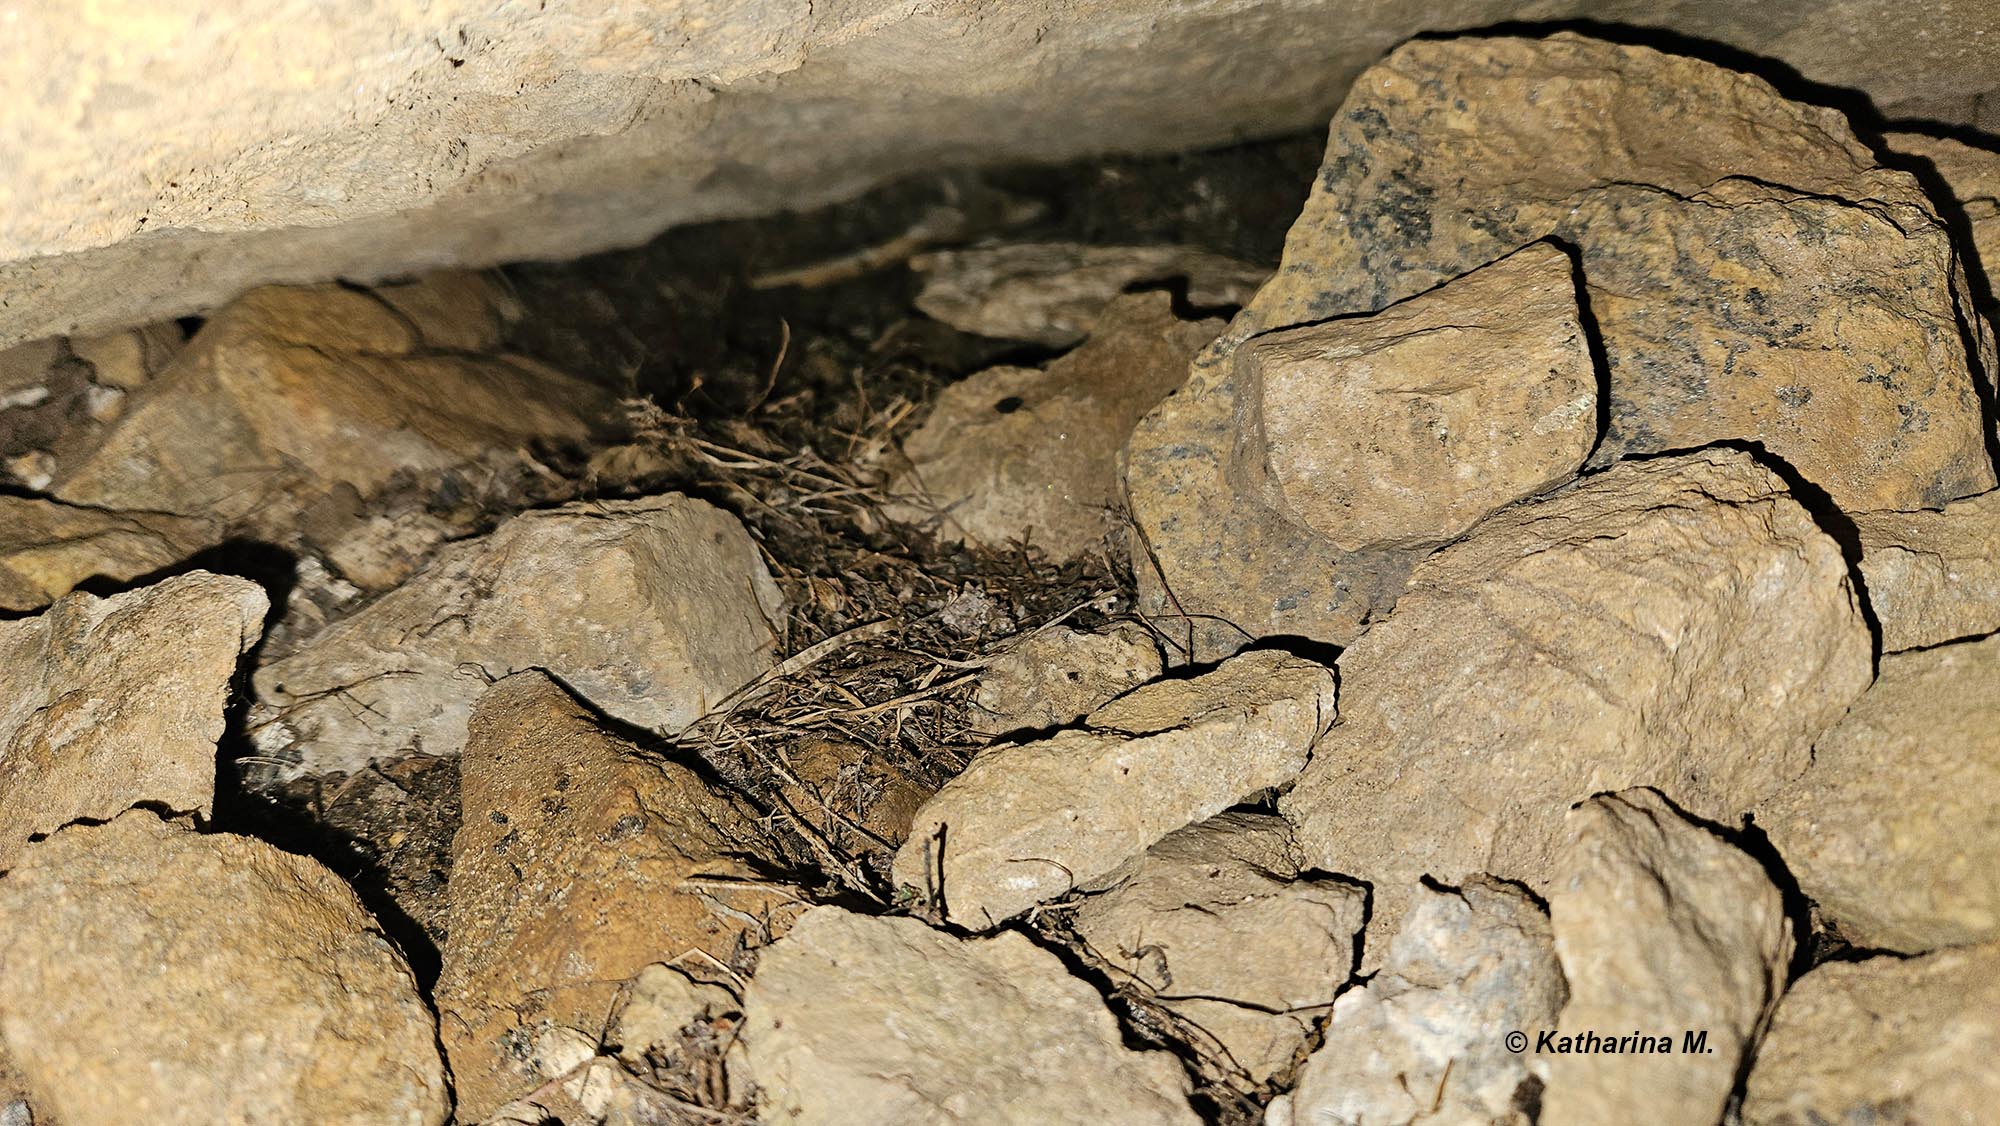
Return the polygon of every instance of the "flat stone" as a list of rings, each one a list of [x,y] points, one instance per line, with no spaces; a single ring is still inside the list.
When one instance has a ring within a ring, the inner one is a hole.
[[[200,521],[154,513],[121,513],[71,506],[40,498],[0,495],[0,611],[38,610],[90,579],[126,582],[164,569],[214,542],[212,530]]]
[[[2000,490],[1952,503],[1937,511],[1856,513],[1853,518],[1862,553],[1860,568],[1886,653],[1925,647],[2000,631]]]
[[[1039,630],[1016,642],[986,665],[973,698],[974,721],[981,730],[997,735],[1067,725],[1131,689],[1157,678],[1164,671],[1159,649],[1148,630],[1131,622],[1092,632],[1082,632],[1059,626]]]

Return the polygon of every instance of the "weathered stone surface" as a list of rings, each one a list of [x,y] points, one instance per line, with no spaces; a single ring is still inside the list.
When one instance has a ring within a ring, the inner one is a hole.
[[[1164,670],[1159,650],[1149,631],[1135,624],[1123,623],[1089,634],[1060,626],[1036,631],[1015,643],[987,665],[973,699],[974,719],[979,728],[997,735],[1069,724],[1128,690],[1157,678]]]
[[[0,871],[9,867],[31,836],[49,833],[77,819],[103,820],[142,803],[173,812],[210,814],[215,790],[216,744],[224,730],[225,706],[239,657],[257,641],[269,599],[250,581],[198,571],[105,599],[74,593],[36,617],[0,624]]]
[[[451,1096],[436,1049],[436,1026],[400,956],[344,883],[317,863],[245,837],[194,834],[145,811],[130,811],[101,826],[72,826],[28,850],[0,882],[0,1033],[28,1081],[36,1109],[56,1121],[169,1123],[284,1122],[435,1124],[447,1120]]]
[[[1374,882],[1378,917],[1396,918],[1395,890],[1428,875],[1451,884],[1478,871],[1547,888],[1567,808],[1597,792],[1653,785],[1698,816],[1732,823],[1806,770],[1812,741],[1863,691],[1871,677],[1871,639],[1856,605],[1840,549],[1789,496],[1777,477],[1740,452],[1704,451],[1612,467],[1563,491],[1504,511],[1419,566],[1396,612],[1341,654],[1342,720],[1314,746],[1311,764],[1281,803],[1309,863]]]
[[[1332,1121],[1387,1126],[1453,1122],[1529,1126],[1540,1088],[1523,1054],[1506,1050],[1504,1031],[1551,1029],[1567,995],[1546,911],[1519,888],[1480,875],[1458,889],[1420,888],[1374,979],[1336,1000],[1324,1045],[1307,1060],[1286,1112],[1267,1121],[1268,1126],[1318,1126]]]
[[[1812,768],[1788,789],[1757,809],[1757,818],[1803,891],[1850,942],[1859,946],[1913,952],[2000,939],[2000,811],[1992,797],[2000,788],[2000,637],[1882,658],[1878,681],[1815,746]]]
[[[1193,1124],[1200,1120],[1186,1103],[1187,1080],[1170,1055],[1126,1050],[1115,1020],[1094,991],[1020,933],[960,940],[909,918],[870,918],[823,906],[805,914],[787,937],[766,951],[746,993],[744,1038],[760,1090],[759,1114],[766,1122],[816,1124],[1120,1122]]]
[[[893,866],[895,881],[929,898],[953,923],[978,929],[995,926],[1037,904],[1090,883],[1177,829],[1207,819],[1261,790],[1285,784],[1303,767],[1307,748],[1335,717],[1335,685],[1331,669],[1273,650],[1242,655],[1195,679],[1157,682],[1129,693],[1087,716],[1082,726],[1039,741],[990,746],[919,811]]]
[[[697,950],[722,960],[736,953],[748,918],[785,905],[782,892],[727,889],[726,882],[755,874],[748,862],[764,844],[755,809],[711,788],[693,770],[643,751],[603,731],[586,710],[543,673],[530,671],[501,680],[481,698],[461,761],[462,826],[454,842],[449,937],[436,994],[444,1043],[456,1082],[460,1117],[474,1120],[533,1090],[547,1078],[524,1065],[521,1049],[562,1028],[599,1040],[623,984],[649,965]]]
[[[75,356],[91,366],[93,381],[103,386],[129,391],[138,389],[164,368],[184,345],[185,335],[177,322],[167,321],[98,336],[71,339],[68,344]]]
[[[1872,610],[1881,629],[1883,651],[1892,653],[2000,631],[2000,490],[1953,503],[1937,511],[1857,513],[1853,517],[1862,552],[1860,568]]]
[[[1783,988],[1794,941],[1780,892],[1753,858],[1684,816],[1652,790],[1633,790],[1592,798],[1569,815],[1572,836],[1559,859],[1549,898],[1556,950],[1570,993],[1557,1024],[1558,1038],[1589,1033],[1617,1037],[1638,1033],[1658,1037],[1668,1046],[1658,1054],[1538,1054],[1547,1084],[1539,1121],[1550,1126],[1589,1126],[1616,1121],[1711,1126],[1720,1119],[1743,1066]],[[1684,1052],[1684,1032],[1707,1031],[1707,1052]]]
[[[39,498],[0,496],[0,611],[36,610],[69,592],[86,579],[98,578],[124,582],[167,567],[211,542],[209,530],[198,521],[154,513],[119,513],[69,506]]]
[[[882,853],[881,860],[907,837],[912,818],[934,791],[880,751],[861,743],[810,736],[782,750],[774,763],[751,764],[752,772],[761,767],[778,769],[776,796],[783,806],[843,855]]]
[[[1882,139],[1883,147],[1892,153],[1916,158],[1924,164],[1963,212],[1970,244],[1960,246],[1977,301],[1989,314],[1995,309],[1993,273],[2000,268],[2000,153],[1946,138],[1910,133],[1888,133]]]
[[[594,706],[629,724],[678,730],[770,666],[782,600],[755,546],[734,518],[698,500],[670,495],[640,500],[578,504],[516,516],[487,537],[450,546],[412,580],[320,633],[303,650],[259,669],[252,723],[260,749],[323,769],[356,770],[372,760],[408,752],[448,756],[463,746],[467,715],[483,684],[524,668],[544,668]]]
[[[1272,815],[1226,813],[1171,834],[1101,881],[1114,886],[1087,899],[1074,916],[1075,932],[1119,980],[1132,982],[1215,1040],[1227,1060],[1258,1084],[1289,1068],[1306,1041],[1313,1019],[1324,1013],[1351,975],[1366,908],[1366,893],[1359,885],[1326,878],[1300,878],[1287,823]]]
[[[907,519],[934,522],[940,537],[1001,547],[1019,539],[1062,561],[1099,549],[1120,523],[1115,514],[1122,506],[1116,466],[1116,454],[1140,418],[1181,382],[1189,358],[1222,329],[1219,321],[1186,322],[1175,317],[1166,293],[1116,297],[1084,345],[1044,369],[993,368],[950,386],[940,394],[928,421],[903,444],[912,468],[891,483],[890,492],[902,502],[890,511]]]
[[[1889,958],[1820,965],[1795,983],[1778,1006],[1750,1074],[1741,1118],[1749,1126],[1818,1126],[1823,1123],[1973,1124],[1989,1120],[2000,1097],[2000,1073],[1990,1063],[2000,1052],[2000,946],[1988,945],[1905,960]]]

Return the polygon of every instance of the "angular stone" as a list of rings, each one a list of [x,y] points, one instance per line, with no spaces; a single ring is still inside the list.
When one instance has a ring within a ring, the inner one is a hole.
[[[1188,1083],[1178,1064],[1165,1053],[1129,1051],[1104,1001],[1051,955],[1017,932],[961,940],[909,918],[871,918],[821,906],[803,915],[787,937],[766,950],[746,993],[744,1039],[761,1096],[758,1109],[763,1122],[801,1124],[1046,1122],[1199,1123],[1186,1101]]]
[[[1848,941],[1860,947],[1915,952],[2000,939],[2000,812],[1992,798],[2000,789],[2000,637],[1883,657],[1877,682],[1815,746],[1812,767],[1789,788],[1758,808],[1756,817],[1802,890]]]
[[[1881,629],[1883,650],[1890,653],[2000,632],[2000,490],[1950,504],[1939,511],[1854,513],[1853,518],[1862,551],[1860,568],[1873,612]]]
[[[1923,161],[1962,211],[1968,228],[1969,244],[1960,246],[1975,296],[1989,315],[1996,307],[1992,283],[1995,271],[2000,270],[2000,153],[1946,138],[1910,133],[1886,133],[1881,142],[1892,153],[1908,155]]]
[[[213,808],[217,748],[238,660],[258,639],[268,600],[263,590],[248,580],[196,571],[108,598],[73,593],[37,617],[0,623],[0,872],[12,865],[31,836],[47,834],[77,819],[104,820],[142,803],[166,811],[207,816]]]
[[[118,513],[70,506],[39,498],[0,495],[0,610],[21,611],[40,609],[89,578],[125,582],[165,568],[214,542],[208,527],[199,521],[152,513]]]
[[[1300,878],[1286,822],[1269,814],[1226,813],[1169,835],[1101,881],[1112,886],[1087,898],[1074,915],[1074,931],[1120,982],[1130,982],[1214,1039],[1225,1058],[1256,1084],[1290,1068],[1318,1017],[1350,979],[1366,909],[1367,894],[1359,885],[1326,878]]]
[[[649,965],[697,950],[725,962],[738,951],[749,918],[784,908],[790,896],[758,887],[728,889],[729,882],[755,876],[743,858],[755,856],[766,842],[754,808],[712,788],[693,771],[604,732],[587,711],[545,674],[530,671],[501,680],[481,698],[461,762],[462,826],[454,842],[449,935],[436,994],[444,1044],[456,1082],[460,1118],[477,1120],[507,1102],[531,1092],[547,1078],[523,1066],[521,1048],[563,1028],[600,1041],[622,986]]]
[[[342,881],[315,862],[245,837],[195,834],[137,809],[97,826],[73,826],[28,849],[0,882],[0,1032],[28,1082],[37,1112],[59,1122],[138,1122],[203,1126],[220,1122],[443,1123],[450,1115],[449,1087],[436,1048],[437,1027],[403,959]]]
[[[2000,946],[1986,945],[1906,960],[1883,957],[1860,962],[1822,964],[1797,981],[1779,1004],[1749,1077],[1741,1118],[1749,1126],[1819,1126],[1823,1123],[1977,1123],[1989,1120],[2000,1097],[2000,1073],[1991,1064],[2000,1052]]]
[[[1556,1028],[1560,1037],[1645,1034],[1667,1045],[1653,1053],[1542,1053],[1534,1057],[1547,1082],[1539,1121],[1549,1126],[1589,1126],[1631,1119],[1635,1108],[1646,1108],[1643,1120],[1663,1125],[1713,1126],[1722,1116],[1743,1066],[1784,986],[1794,942],[1781,894],[1755,859],[1685,817],[1652,790],[1633,790],[1592,798],[1569,815],[1572,836],[1558,861],[1549,897],[1555,945],[1570,991]],[[1707,1032],[1706,1051],[1687,1052],[1684,1033]]]
[[[669,495],[638,500],[577,504],[515,516],[486,537],[450,546],[410,581],[321,632],[303,650],[260,668],[252,724],[260,749],[319,770],[358,770],[374,759],[417,753],[449,756],[462,746],[471,705],[484,683],[526,668],[542,668],[615,719],[649,728],[679,730],[770,666],[783,602],[755,545],[732,517],[699,500]]]
[[[1363,1122],[1378,1126],[1458,1122],[1529,1126],[1540,1095],[1540,1079],[1532,1075],[1525,1055],[1507,1049],[1505,1031],[1551,1029],[1568,993],[1545,910],[1518,887],[1477,875],[1458,889],[1423,887],[1412,896],[1413,907],[1391,941],[1380,972],[1366,986],[1346,992],[1335,1002],[1323,1046],[1305,1062],[1286,1114],[1267,1120],[1267,1126],[1315,1126],[1330,1122]]]
[[[989,746],[920,810],[894,863],[894,880],[932,901],[955,924],[983,930],[1097,879],[1175,830],[1208,818],[1253,794],[1289,782],[1304,764],[1307,749],[1335,718],[1335,685],[1331,669],[1273,650],[1242,655],[1195,679],[1157,682],[1127,694],[1089,715],[1081,726],[1035,742]]]
[[[1133,688],[1157,678],[1164,671],[1159,650],[1149,631],[1135,624],[1125,623],[1087,634],[1059,626],[1036,631],[1011,646],[987,665],[973,698],[974,722],[980,729],[997,735],[1066,725]]]
[[[1840,548],[1786,492],[1781,480],[1743,453],[1713,450],[1614,466],[1561,492],[1505,510],[1419,566],[1395,612],[1340,655],[1342,721],[1314,746],[1311,764],[1281,803],[1310,864],[1374,882],[1377,918],[1397,918],[1397,892],[1427,875],[1451,884],[1479,871],[1546,889],[1570,805],[1606,790],[1653,785],[1698,816],[1731,824],[1807,769],[1812,741],[1863,691],[1871,677],[1871,639],[1855,601]]]

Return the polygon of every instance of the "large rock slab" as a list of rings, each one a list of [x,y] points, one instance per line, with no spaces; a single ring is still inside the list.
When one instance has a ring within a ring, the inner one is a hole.
[[[1989,1063],[2000,1050],[2000,946],[1986,945],[1910,959],[1881,958],[1819,966],[1793,984],[1776,1011],[1748,1079],[1741,1119],[1749,1126],[1818,1126],[1823,1123],[1971,1124],[1989,1120],[2000,1097],[2000,1074]]]
[[[125,582],[164,569],[212,542],[210,532],[202,523],[164,514],[114,512],[70,506],[44,499],[0,495],[0,611],[37,610],[91,579]]]
[[[78,819],[104,820],[140,804],[178,813],[211,814],[214,801],[217,741],[223,735],[227,702],[239,657],[258,641],[269,600],[261,588],[246,580],[198,571],[108,598],[72,593],[37,617],[0,623],[0,871],[9,868],[31,836],[49,833]]]
[[[485,684],[525,668],[543,668],[599,709],[626,723],[677,731],[770,666],[782,600],[754,543],[732,517],[698,500],[671,495],[640,500],[578,504],[516,516],[486,537],[450,546],[407,583],[325,630],[298,652],[259,669],[252,723],[260,750],[320,770],[358,770],[371,760],[409,753],[449,755],[461,748],[473,701]]]
[[[1195,1124],[1200,1120],[1186,1102],[1188,1081],[1170,1055],[1126,1050],[1117,1023],[1094,991],[1020,933],[961,940],[908,918],[870,918],[823,906],[804,914],[787,937],[766,951],[745,995],[744,1039],[761,1096],[758,1113],[766,1122],[837,1125],[863,1120],[885,1124],[1098,1122]]]
[[[1812,769],[1758,809],[1757,818],[1800,886],[1848,941],[1860,947],[1915,952],[2000,939],[2000,814],[1991,797],[2000,789],[2000,637],[1883,657],[1878,681],[1815,746]]]
[[[1883,651],[1890,653],[2000,632],[2000,490],[1949,504],[1937,511],[1857,513],[1853,518],[1862,553],[1860,568],[1873,612],[1881,630]]]
[[[1034,742],[990,746],[919,811],[892,869],[898,885],[914,888],[957,925],[985,929],[1104,875],[1175,830],[1208,818],[1251,795],[1290,781],[1304,764],[1307,748],[1335,717],[1333,670],[1277,651],[1258,651],[1242,655],[1194,679],[1157,682],[1129,693],[1088,715],[1081,726]]]
[[[1653,791],[1635,790],[1593,798],[1569,816],[1573,834],[1560,858],[1549,898],[1555,945],[1569,989],[1549,1054],[1531,1032],[1547,1084],[1539,1121],[1550,1126],[1590,1126],[1613,1121],[1710,1126],[1720,1120],[1745,1062],[1785,984],[1794,939],[1781,894],[1755,859],[1684,816]],[[1591,1036],[1625,1037],[1629,1031],[1656,1039],[1650,1050],[1594,1051],[1578,1043]],[[1688,1031],[1707,1033],[1702,1050],[1689,1051]]]
[[[309,1122],[427,1126],[448,1120],[451,1092],[437,1053],[435,1024],[403,959],[342,881],[316,863],[244,837],[196,834],[163,822],[150,811],[130,811],[100,826],[73,826],[32,847],[0,881],[0,1034],[27,1080],[37,1110],[60,1122],[208,1124],[227,1122]]]
[[[1546,889],[1571,805],[1602,791],[1653,785],[1696,815],[1731,824],[1807,770],[1813,738],[1838,718],[1871,680],[1871,644],[1840,550],[1770,472],[1740,452],[1706,451],[1614,466],[1563,491],[1505,510],[1418,567],[1398,608],[1340,656],[1342,721],[1314,745],[1312,762],[1282,804],[1310,864],[1375,882],[1380,913],[1396,917],[1396,891],[1428,875],[1451,884],[1480,871]]]
[[[436,993],[443,1039],[455,1080],[461,1117],[473,1121],[540,1086],[546,1077],[526,1067],[523,1049],[569,1029],[598,1043],[623,986],[649,965],[698,951],[725,962],[738,952],[747,922],[788,900],[782,892],[727,891],[728,883],[756,875],[748,860],[766,846],[754,808],[711,787],[686,766],[654,756],[602,730],[586,710],[545,674],[529,671],[502,680],[481,697],[460,766],[463,821],[453,845],[449,934]]]

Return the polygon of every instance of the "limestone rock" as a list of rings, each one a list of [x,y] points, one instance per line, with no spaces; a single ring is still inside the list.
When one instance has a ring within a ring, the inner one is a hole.
[[[1653,791],[1635,790],[1592,798],[1569,816],[1573,835],[1559,860],[1549,899],[1556,948],[1570,992],[1557,1026],[1558,1037],[1588,1034],[1623,1036],[1632,1031],[1663,1038],[1669,1046],[1663,1054],[1537,1054],[1547,1082],[1540,1121],[1550,1126],[1588,1126],[1615,1121],[1711,1126],[1721,1118],[1743,1064],[1784,987],[1793,941],[1781,894],[1753,858],[1686,818]],[[1684,1032],[1706,1031],[1708,1052],[1684,1052]]]
[[[1117,1024],[1098,995],[1020,933],[961,940],[908,918],[869,918],[824,906],[804,914],[788,936],[766,951],[746,993],[744,1041],[762,1093],[758,1111],[765,1122],[811,1124],[994,1123],[1101,1122],[1190,1124],[1200,1121],[1186,1103],[1187,1080],[1171,1056],[1125,1049]]]
[[[1949,504],[1939,511],[1857,513],[1852,517],[1861,543],[1860,568],[1871,606],[1881,630],[1883,651],[1892,653],[2000,631],[2000,490]]]
[[[1099,549],[1118,525],[1112,513],[1121,507],[1115,455],[1139,419],[1180,382],[1189,358],[1222,328],[1217,321],[1187,322],[1177,318],[1165,293],[1116,297],[1084,346],[1041,369],[997,367],[952,385],[940,395],[927,422],[903,444],[912,469],[891,483],[890,493],[901,502],[890,511],[905,519],[934,521],[941,537],[1001,547],[1019,539],[1062,561]]]
[[[677,731],[770,666],[782,600],[753,542],[732,517],[698,500],[670,495],[639,500],[578,504],[516,516],[485,537],[450,546],[407,583],[324,630],[299,652],[260,668],[252,724],[264,752],[299,759],[314,769],[358,770],[370,760],[411,752],[448,756],[462,747],[472,702],[485,682],[525,668],[543,668],[596,707],[623,722]]]
[[[2000,814],[1991,797],[2000,787],[2000,636],[1882,658],[1878,681],[1815,746],[1812,769],[1757,811],[1757,818],[1803,891],[1850,942],[1862,947],[1912,952],[2000,939]]]
[[[602,730],[586,710],[545,674],[533,672],[508,677],[482,696],[461,762],[462,827],[454,841],[449,936],[437,992],[443,1042],[455,1076],[461,1118],[476,1119],[538,1087],[544,1078],[522,1067],[521,1048],[560,1028],[599,1040],[622,985],[649,965],[697,950],[724,961],[736,953],[748,918],[783,907],[786,895],[754,889],[730,891],[725,884],[755,874],[749,863],[764,841],[754,809],[711,787],[687,767],[644,752]],[[707,876],[716,886],[688,884]]]
[[[239,657],[257,641],[269,600],[261,588],[246,580],[198,571],[108,598],[70,594],[39,616],[0,624],[0,872],[12,865],[31,836],[50,833],[76,819],[104,820],[142,803],[164,810],[209,815],[214,801],[217,740],[223,735],[226,704]]]
[[[1158,647],[1145,628],[1125,622],[1091,634],[1059,626],[1036,631],[1008,648],[985,668],[973,699],[974,717],[979,728],[997,735],[1066,725],[1130,689],[1156,678],[1164,671]]]
[[[344,883],[317,863],[245,837],[194,834],[136,809],[99,826],[72,826],[28,850],[0,883],[0,1033],[31,1086],[36,1108],[56,1121],[177,1123],[274,1122],[437,1124],[447,1120],[451,1096],[436,1049],[436,1025],[401,957]]]
[[[1325,878],[1300,878],[1286,822],[1271,815],[1226,813],[1169,835],[1103,881],[1114,885],[1086,899],[1074,917],[1075,932],[1120,981],[1131,981],[1213,1038],[1235,1066],[1259,1084],[1288,1069],[1307,1040],[1312,1020],[1323,1013],[1350,977],[1366,908],[1366,892],[1358,885]]]
[[[1993,285],[1995,272],[2000,270],[2000,153],[1945,138],[1912,133],[1887,133],[1881,139],[1886,150],[1916,158],[1927,164],[1961,210],[1969,228],[1970,245],[1961,247],[1976,297],[1989,315],[1996,307]]]
[[[202,522],[161,514],[112,512],[70,506],[40,498],[0,496],[0,611],[38,610],[90,578],[128,581],[165,568],[210,544],[212,537]]]
[[[1778,1007],[1749,1076],[1742,1117],[1747,1126],[1817,1126],[1822,1123],[1972,1124],[1989,1120],[2000,1097],[2000,1075],[1990,1064],[2000,1050],[2000,946],[1988,945],[1904,960],[1889,958],[1820,965],[1795,983]]]
[[[1335,685],[1331,669],[1274,650],[1243,654],[1194,679],[1157,682],[1124,695],[1087,716],[1082,726],[1033,742],[989,747],[920,810],[894,864],[895,881],[926,896],[957,925],[985,929],[1102,876],[1175,830],[1208,818],[1255,793],[1290,781],[1303,765],[1309,745],[1334,720]]]
[[[1332,1121],[1388,1126],[1452,1122],[1528,1126],[1541,1089],[1523,1054],[1506,1050],[1504,1031],[1551,1029],[1567,995],[1546,911],[1518,887],[1477,875],[1458,889],[1424,887],[1414,894],[1411,910],[1391,942],[1381,970],[1367,985],[1342,995],[1334,1005],[1324,1044],[1306,1061],[1286,1114],[1268,1120],[1268,1126],[1315,1126]]]
[[[1780,479],[1740,452],[1704,451],[1613,466],[1555,494],[1505,510],[1419,566],[1395,612],[1340,655],[1342,719],[1313,749],[1312,761],[1280,808],[1295,825],[1308,863],[1375,883],[1377,917],[1396,917],[1395,893],[1427,875],[1451,884],[1479,871],[1546,889],[1569,806],[1597,792],[1653,785],[1698,816],[1730,824],[1806,770],[1812,742],[1870,683],[1872,646],[1838,547],[1786,493]]]

